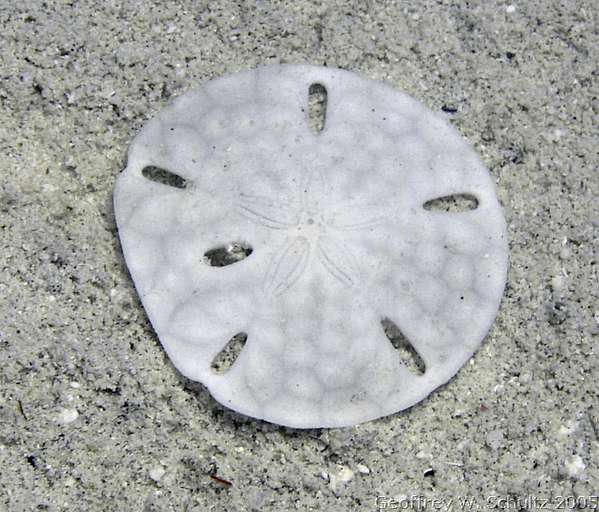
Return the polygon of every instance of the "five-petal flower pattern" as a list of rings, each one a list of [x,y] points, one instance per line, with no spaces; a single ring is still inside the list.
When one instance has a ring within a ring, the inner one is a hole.
[[[307,178],[289,197],[277,198],[239,193],[239,211],[243,216],[260,225],[273,230],[285,230],[287,235],[281,247],[275,251],[264,280],[264,290],[266,294],[280,295],[292,287],[308,270],[311,266],[319,263],[331,276],[347,287],[354,286],[358,281],[360,273],[357,262],[350,247],[344,240],[343,233],[349,231],[373,229],[385,220],[378,205],[345,203],[341,207],[327,203],[329,185],[324,172],[318,168],[307,173]]]

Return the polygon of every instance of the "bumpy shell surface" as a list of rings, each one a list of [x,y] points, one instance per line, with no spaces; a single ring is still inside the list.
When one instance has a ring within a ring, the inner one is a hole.
[[[202,382],[219,402],[243,414],[294,427],[349,426],[410,407],[451,378],[475,351],[492,325],[504,289],[507,265],[506,225],[488,171],[455,129],[412,98],[385,85],[342,70],[307,66],[274,66],[221,77],[185,94],[147,124],[131,145],[127,168],[118,178],[114,201],[119,233],[129,270],[152,325],[174,365],[185,377]],[[320,134],[310,129],[308,118],[308,90],[315,82],[327,89],[326,122]],[[221,375],[211,365],[233,336],[245,332],[247,341],[231,368]],[[431,211],[423,206],[433,199],[461,194],[476,198],[476,208],[457,212]],[[426,370],[414,372],[386,334],[384,327],[407,340]],[[240,261],[216,267],[206,255],[226,247],[242,248]],[[162,168],[186,180],[184,189],[149,179],[149,167]]]

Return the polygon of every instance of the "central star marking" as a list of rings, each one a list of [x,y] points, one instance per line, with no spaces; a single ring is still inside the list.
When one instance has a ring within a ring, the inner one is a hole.
[[[277,296],[288,290],[299,280],[309,267],[317,262],[336,280],[347,287],[352,287],[358,282],[359,272],[357,262],[350,247],[343,241],[343,232],[372,229],[384,220],[380,206],[349,202],[342,205],[330,205],[331,195],[323,173],[315,171],[308,178],[305,183],[300,186],[295,198],[282,200],[260,195],[249,195],[242,192],[239,196],[239,211],[243,216],[260,225],[273,230],[285,230],[287,235],[281,247],[275,251],[264,279],[264,293]]]

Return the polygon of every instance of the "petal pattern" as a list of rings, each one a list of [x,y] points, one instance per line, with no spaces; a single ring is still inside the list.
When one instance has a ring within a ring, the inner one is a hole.
[[[367,229],[378,226],[383,223],[388,215],[389,208],[380,205],[360,204],[349,204],[341,210],[335,211],[330,221],[330,226],[337,230],[344,231]]]
[[[238,211],[245,217],[256,223],[272,229],[287,229],[298,223],[297,210],[288,206],[281,202],[274,201],[266,197],[241,193],[239,197]]]
[[[343,284],[350,287],[356,284],[358,277],[358,273],[354,258],[349,247],[340,240],[336,240],[332,235],[320,236],[317,243],[317,254],[319,260],[327,271],[336,279]]]
[[[281,250],[275,252],[264,281],[264,291],[268,294],[279,295],[289,289],[301,276],[305,270],[308,262],[310,251],[310,242],[304,237],[287,238]]]

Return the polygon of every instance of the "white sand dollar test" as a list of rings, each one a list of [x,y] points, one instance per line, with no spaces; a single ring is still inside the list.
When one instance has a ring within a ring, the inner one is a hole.
[[[391,414],[415,404],[452,377],[480,345],[496,315],[505,284],[507,264],[506,226],[490,175],[472,149],[449,124],[414,99],[386,85],[339,69],[291,65],[260,68],[215,79],[185,94],[147,123],[130,147],[127,169],[118,177],[114,198],[116,219],[127,265],[150,321],[175,367],[188,378],[202,382],[220,403],[243,414],[284,425],[303,428],[347,426]],[[309,91],[317,84],[326,95],[323,130],[310,127]],[[227,372],[215,371],[214,362],[233,340],[246,342]],[[470,205],[444,210],[428,206],[465,197]]]

